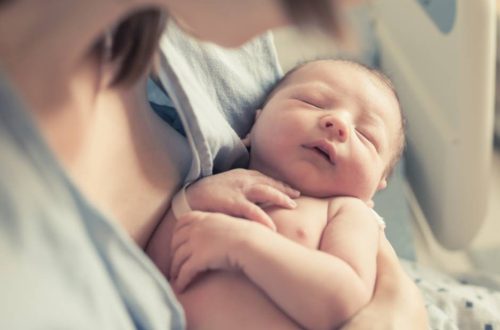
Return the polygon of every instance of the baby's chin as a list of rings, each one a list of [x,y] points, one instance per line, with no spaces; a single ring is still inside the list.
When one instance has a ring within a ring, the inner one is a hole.
[[[275,168],[271,166],[265,166],[265,164],[256,164],[255,162],[251,164],[250,168],[258,171],[270,177],[287,184],[300,192],[302,196],[317,198],[352,197],[360,199],[364,201],[370,201],[374,193],[365,189],[357,189],[368,185],[355,185],[345,182],[340,182],[336,185],[334,180],[325,180],[324,176],[316,172],[307,162],[298,164],[301,166],[289,166],[285,168]]]
[[[360,191],[351,186],[346,188],[341,187],[337,186],[332,182],[328,182],[328,185],[324,180],[317,182],[310,181],[305,177],[300,178],[290,178],[282,181],[286,182],[295,189],[299,190],[302,196],[306,196],[316,198],[322,198],[320,199],[339,197],[352,197],[357,198],[366,202],[370,201],[372,198],[374,196],[367,191]]]

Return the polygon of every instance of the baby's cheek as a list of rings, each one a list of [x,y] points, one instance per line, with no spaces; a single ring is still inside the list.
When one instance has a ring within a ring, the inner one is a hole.
[[[351,191],[351,195],[359,198],[364,200],[371,197],[378,184],[379,176],[376,175],[378,166],[378,164],[374,164],[373,161],[367,160],[364,162],[360,162],[352,163],[347,175],[343,178],[345,183],[346,189]]]

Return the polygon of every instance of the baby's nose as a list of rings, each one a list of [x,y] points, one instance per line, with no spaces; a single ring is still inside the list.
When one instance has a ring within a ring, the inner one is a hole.
[[[346,120],[340,116],[327,115],[321,118],[321,127],[329,132],[332,138],[338,139],[339,141],[344,142],[348,139],[349,131],[349,125]]]

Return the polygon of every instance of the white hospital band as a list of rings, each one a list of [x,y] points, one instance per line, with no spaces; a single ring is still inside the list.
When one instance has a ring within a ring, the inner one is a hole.
[[[186,190],[189,185],[190,184],[186,184],[176,193],[172,200],[171,207],[174,215],[177,219],[184,214],[192,211],[186,196]],[[374,216],[381,230],[385,230],[386,224],[384,220],[375,210],[371,209]]]
[[[384,220],[375,210],[371,209],[376,221],[377,221],[378,225],[379,225],[380,229],[384,230],[386,226],[386,224]]]

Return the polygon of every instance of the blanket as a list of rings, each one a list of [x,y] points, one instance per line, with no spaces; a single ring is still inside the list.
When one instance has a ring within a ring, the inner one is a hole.
[[[489,330],[500,329],[500,276],[482,272],[463,274],[455,277],[421,266],[414,262],[403,261],[403,266],[422,292],[428,313],[431,330]]]

